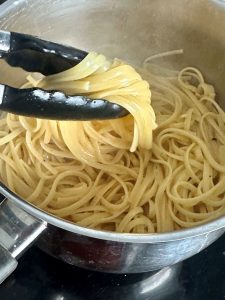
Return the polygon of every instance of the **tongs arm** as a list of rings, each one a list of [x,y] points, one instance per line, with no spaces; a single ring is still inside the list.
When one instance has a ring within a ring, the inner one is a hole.
[[[23,34],[14,32],[0,31],[0,58],[2,58],[8,62],[8,64],[14,67],[20,67],[25,70],[29,72],[39,72],[47,76],[56,73],[61,72],[74,66],[84,59],[88,53],[82,50],[48,41],[40,39],[31,35]]]
[[[19,89],[0,84],[0,110],[24,116],[55,120],[101,120],[119,118],[126,115],[127,111],[120,106],[103,99],[90,99],[86,97],[77,95],[75,96],[70,96],[66,95],[62,92],[56,91],[47,91],[37,88],[23,89]]]

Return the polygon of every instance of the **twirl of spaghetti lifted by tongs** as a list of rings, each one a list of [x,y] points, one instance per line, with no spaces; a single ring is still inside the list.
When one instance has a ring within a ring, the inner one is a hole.
[[[54,90],[48,91],[38,88],[34,88],[20,89],[0,84],[0,110],[20,115],[45,119],[66,120],[99,120],[119,118],[128,114],[128,111],[119,105],[108,101],[104,99],[90,99],[82,95],[65,95],[63,92]],[[11,66],[16,67],[20,67],[26,71],[33,72],[39,72],[46,76],[58,73],[66,70],[78,64],[87,56],[87,52],[70,47],[43,40],[30,35],[12,32],[0,31],[0,58],[5,60]]]

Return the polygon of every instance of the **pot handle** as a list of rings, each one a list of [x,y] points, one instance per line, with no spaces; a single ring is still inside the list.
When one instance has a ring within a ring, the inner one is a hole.
[[[35,240],[46,228],[47,224],[46,222],[36,218],[19,208],[10,200],[4,199],[0,204],[0,284],[16,269],[18,263],[17,259]]]

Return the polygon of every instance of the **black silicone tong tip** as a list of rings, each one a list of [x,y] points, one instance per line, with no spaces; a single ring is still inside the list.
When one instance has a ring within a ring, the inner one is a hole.
[[[61,72],[74,66],[84,59],[88,53],[82,50],[48,41],[40,39],[36,37],[30,35],[13,32],[0,31],[0,57],[6,60],[8,64],[14,67],[20,67],[29,72],[39,72],[47,76]]]
[[[2,100],[0,107],[1,110],[20,115],[45,119],[58,120],[99,120],[112,119],[125,116],[128,113],[120,106],[102,99],[95,99],[93,100],[83,96],[70,96],[58,91],[47,91],[40,89],[33,88],[29,89],[18,89],[8,86],[0,85],[0,96]]]
[[[20,115],[47,119],[64,120],[101,120],[119,118],[128,114],[128,111],[119,105],[107,101],[103,99],[90,99],[84,96],[76,95],[70,96],[58,91],[46,91],[38,88],[24,89],[18,89],[8,86],[0,84],[0,109],[12,113]],[[39,72],[45,75],[51,75],[65,70],[74,66],[83,60],[88,53],[84,51],[67,46],[43,40],[30,35],[12,32],[0,31],[0,57],[8,62],[11,66],[20,67],[29,72]]]

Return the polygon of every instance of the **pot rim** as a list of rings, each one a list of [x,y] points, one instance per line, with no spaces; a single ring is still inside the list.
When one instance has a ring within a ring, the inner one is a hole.
[[[8,200],[13,202],[16,206],[24,210],[37,219],[42,220],[52,225],[73,233],[85,236],[108,241],[120,242],[125,243],[157,243],[173,241],[185,239],[190,238],[201,235],[205,235],[211,232],[218,230],[222,228],[225,230],[225,216],[220,217],[207,223],[190,228],[184,229],[178,231],[163,233],[141,234],[118,233],[93,229],[89,228],[82,227],[66,220],[61,219],[46,212],[36,207],[30,203],[18,196],[7,188],[4,184],[0,183],[0,193],[4,195]]]

